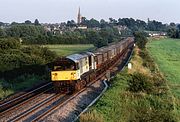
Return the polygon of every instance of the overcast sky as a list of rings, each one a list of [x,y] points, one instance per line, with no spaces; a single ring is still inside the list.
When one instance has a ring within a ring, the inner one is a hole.
[[[116,19],[121,18],[125,18],[125,17],[129,18],[131,17],[135,19],[141,19],[147,21],[147,18],[153,19],[167,23],[173,22],[180,23],[180,0],[0,0],[0,21],[5,22],[12,22],[14,21],[19,22],[23,22],[26,20],[31,20],[33,23],[36,18],[42,23],[58,23],[72,19],[76,21],[78,9],[80,5],[82,15],[89,19],[94,18],[98,20],[102,18],[106,20],[111,17]]]

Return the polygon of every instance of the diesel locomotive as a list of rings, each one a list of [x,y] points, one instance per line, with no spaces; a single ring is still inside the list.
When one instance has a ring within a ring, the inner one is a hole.
[[[105,47],[100,48],[93,52],[85,52],[77,54],[70,55],[66,57],[62,57],[57,59],[53,64],[53,69],[51,72],[51,80],[53,83],[55,87],[56,91],[63,92],[69,92],[71,93],[77,90],[79,90],[86,86],[88,83],[96,79],[96,77],[103,73],[104,72],[115,63],[124,56],[121,56],[126,52],[133,47],[134,43],[134,38],[130,37],[127,38],[117,43],[113,43]]]

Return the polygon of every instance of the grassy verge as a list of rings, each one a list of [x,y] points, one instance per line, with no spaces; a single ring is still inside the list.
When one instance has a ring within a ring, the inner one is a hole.
[[[178,115],[176,109],[176,105],[174,101],[174,98],[171,93],[168,86],[166,81],[159,71],[157,67],[150,57],[146,50],[142,51],[140,49],[136,48],[134,52],[134,55],[131,61],[133,65],[133,69],[131,70],[125,71],[117,75],[111,82],[112,86],[108,90],[102,97],[88,112],[84,114],[80,117],[80,121],[83,122],[90,121],[97,122],[101,121],[102,122],[106,121],[107,122],[126,122],[131,121],[136,122],[158,122],[165,121],[169,122],[174,121],[178,121]]]
[[[167,80],[168,81],[167,84],[174,97],[174,102],[176,103],[177,107],[177,112],[180,116],[180,39],[171,39],[167,38],[167,39],[154,40],[152,39],[150,43],[148,43],[147,47],[150,54],[158,65],[158,66],[160,70],[163,74]]]
[[[83,45],[44,45],[44,46],[49,48],[51,51],[55,51],[59,56],[64,56],[69,55],[75,53],[84,52],[82,51],[92,50],[96,48],[92,45],[90,44],[83,44],[85,45],[81,44]]]
[[[149,51],[151,55],[154,59],[158,65],[160,70],[164,75],[167,78],[168,82],[168,83],[174,92],[174,94],[180,98],[180,38],[179,40],[173,39],[162,39],[160,40],[151,40],[151,41],[147,46]]]

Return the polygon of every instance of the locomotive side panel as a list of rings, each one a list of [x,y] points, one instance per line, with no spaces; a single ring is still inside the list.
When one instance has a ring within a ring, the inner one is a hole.
[[[111,59],[112,57],[112,51],[110,50],[108,50],[108,59]]]
[[[99,68],[103,61],[103,54],[97,54],[96,56],[97,68]]]
[[[108,52],[103,52],[103,62],[106,62],[108,59]]]
[[[80,75],[84,74],[84,73],[89,71],[89,61],[88,57],[86,57],[79,60],[79,61]]]

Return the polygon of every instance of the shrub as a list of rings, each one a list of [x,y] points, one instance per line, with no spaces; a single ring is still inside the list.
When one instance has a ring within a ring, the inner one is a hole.
[[[156,72],[157,70],[156,66],[155,65],[154,61],[149,55],[146,49],[145,50],[141,50],[139,54],[140,56],[143,60],[143,64],[141,64],[145,67],[149,68],[151,72]]]
[[[143,32],[135,32],[134,35],[137,46],[141,49],[144,49],[148,40],[147,41],[146,34]]]
[[[20,47],[20,41],[14,38],[4,38],[0,39],[0,50],[14,49],[19,49]]]
[[[132,74],[130,81],[129,79],[128,81],[128,90],[132,92],[145,92],[149,93],[153,90],[153,86],[152,82],[151,82],[149,77],[143,74],[139,73],[136,73]]]
[[[131,118],[130,119],[129,121],[132,122],[176,122],[176,121],[173,114],[170,111],[166,110],[159,110],[146,108],[138,106],[137,106],[135,115]]]
[[[100,116],[97,111],[92,111],[94,112],[87,112],[84,114],[80,116],[80,120],[78,121],[83,122],[103,122],[104,120],[101,114]]]

